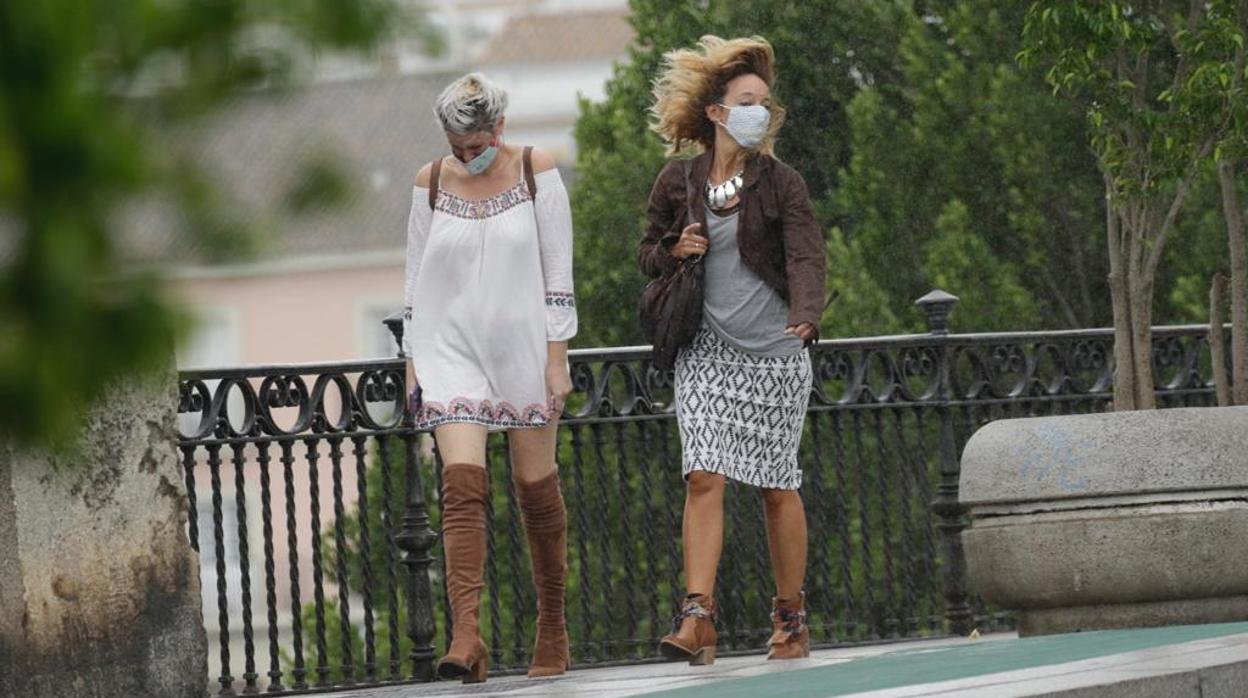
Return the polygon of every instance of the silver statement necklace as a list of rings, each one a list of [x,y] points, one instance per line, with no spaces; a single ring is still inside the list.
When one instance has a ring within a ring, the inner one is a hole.
[[[728,201],[732,200],[742,188],[743,182],[743,169],[716,186],[707,181],[706,186],[706,201],[714,209],[721,209],[725,207]]]

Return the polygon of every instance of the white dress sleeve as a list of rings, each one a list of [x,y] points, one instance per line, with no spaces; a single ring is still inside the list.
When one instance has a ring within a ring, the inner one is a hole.
[[[573,228],[568,193],[556,168],[536,174],[537,193],[535,210],[545,291],[546,327],[547,341],[567,341],[577,334],[578,324],[573,283]]]
[[[413,309],[415,305],[415,295],[420,268],[432,218],[432,211],[429,205],[429,189],[421,187],[414,187],[407,229],[403,327],[403,351],[408,357],[412,356],[411,338],[412,334]]]

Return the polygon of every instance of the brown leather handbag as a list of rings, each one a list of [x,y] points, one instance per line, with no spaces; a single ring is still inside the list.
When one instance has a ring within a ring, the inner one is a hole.
[[[683,259],[675,270],[649,282],[643,291],[639,308],[639,318],[645,337],[653,345],[653,366],[665,371],[673,369],[678,352],[695,338],[702,325],[704,297],[704,272],[700,255]],[[685,161],[685,172],[687,187],[687,202],[692,202],[693,189],[689,184],[691,161]],[[691,208],[687,207],[684,224],[678,223],[678,230],[694,219]]]

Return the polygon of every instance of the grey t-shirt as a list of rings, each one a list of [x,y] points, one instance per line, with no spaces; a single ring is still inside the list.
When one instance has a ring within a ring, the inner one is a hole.
[[[722,216],[707,209],[709,248],[702,262],[705,266],[705,322],[714,331],[731,344],[745,352],[770,356],[788,356],[802,351],[805,345],[800,338],[785,334],[789,306],[778,293],[744,265],[740,257],[737,236],[739,216],[737,212]]]

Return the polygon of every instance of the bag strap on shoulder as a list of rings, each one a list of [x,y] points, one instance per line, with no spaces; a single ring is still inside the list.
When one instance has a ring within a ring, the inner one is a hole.
[[[523,149],[522,158],[522,168],[525,181],[531,199],[536,203],[536,196],[537,190],[532,163],[532,156],[533,146],[527,146]]]
[[[439,189],[439,184],[440,172],[442,164],[442,157],[432,161],[430,175],[429,198],[429,205],[432,210],[436,207],[436,202]]]

